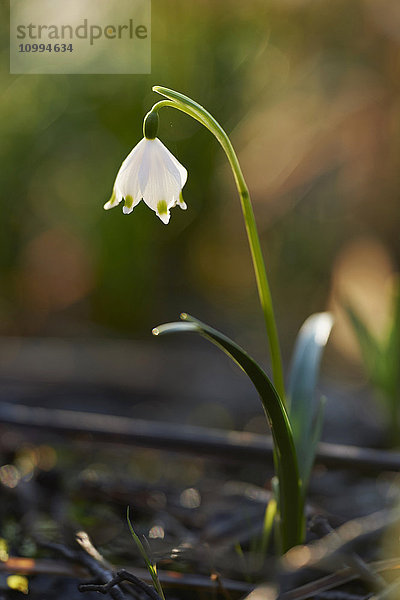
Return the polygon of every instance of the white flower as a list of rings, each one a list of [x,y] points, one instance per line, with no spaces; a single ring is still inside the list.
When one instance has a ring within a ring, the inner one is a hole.
[[[157,215],[166,225],[170,220],[170,209],[178,204],[183,210],[187,208],[182,196],[181,191],[187,180],[187,171],[168,150],[158,138],[151,139],[143,138],[133,149],[121,165],[114,184],[112,198],[103,206],[107,210],[117,205],[124,199],[123,213],[127,214],[131,213],[133,209],[142,199]]]

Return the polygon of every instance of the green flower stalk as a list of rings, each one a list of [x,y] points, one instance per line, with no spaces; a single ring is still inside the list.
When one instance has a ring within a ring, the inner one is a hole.
[[[160,109],[167,107],[177,109],[187,114],[202,124],[214,135],[221,145],[230,163],[239,195],[252,257],[259,297],[263,313],[268,336],[274,384],[283,402],[285,402],[285,394],[283,372],[280,348],[269,285],[250,196],[238,159],[228,136],[222,127],[206,109],[188,97],[173,90],[155,85],[152,90],[168,98],[155,104],[145,117],[143,127],[144,138],[137,144],[122,164],[115,181],[112,197],[105,205],[104,209],[109,209],[124,201],[123,212],[129,214],[142,198],[166,225],[170,220],[170,209],[177,205],[186,210],[181,191],[187,179],[187,171],[165,147],[157,137],[159,120],[158,115]]]
[[[273,308],[272,300],[263,257],[255,219],[249,192],[238,159],[228,135],[221,126],[208,111],[188,97],[173,90],[159,86],[154,86],[153,90],[169,99],[156,103],[148,114],[147,118],[164,107],[169,107],[177,109],[191,116],[203,125],[214,135],[221,145],[228,159],[232,170],[239,195],[247,233],[256,278],[259,297],[263,313],[268,336],[274,384],[283,402],[285,397],[284,381],[280,347]]]

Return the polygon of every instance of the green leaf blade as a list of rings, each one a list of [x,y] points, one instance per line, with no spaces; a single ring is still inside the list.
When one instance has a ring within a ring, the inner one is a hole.
[[[333,324],[333,317],[329,312],[312,314],[304,323],[299,332],[295,346],[289,375],[288,396],[289,413],[299,464],[300,475],[304,483],[308,482],[313,464],[315,452],[315,444],[311,441],[319,435],[322,427],[323,412],[320,406],[318,411],[315,410],[314,399],[322,354],[329,337]]]
[[[168,333],[175,333],[196,332],[213,343],[238,364],[251,380],[261,399],[266,416],[270,425],[275,444],[277,468],[280,487],[279,507],[280,505],[282,549],[285,552],[302,541],[304,528],[302,495],[295,448],[290,423],[286,410],[280,397],[270,379],[256,361],[238,345],[225,335],[186,313],[180,316],[185,321],[181,323],[170,323],[158,326],[153,332],[157,335]]]
[[[140,539],[134,530],[133,526],[130,519],[129,506],[127,508],[127,520],[129,529],[133,539],[146,565],[146,567],[151,577],[154,586],[156,590],[162,599],[165,600],[165,596],[155,567],[152,563]]]

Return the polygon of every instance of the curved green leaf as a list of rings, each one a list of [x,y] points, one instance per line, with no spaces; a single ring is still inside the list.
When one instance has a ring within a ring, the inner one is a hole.
[[[279,481],[279,504],[281,524],[282,551],[286,551],[294,545],[301,543],[303,534],[303,503],[301,489],[301,482],[299,477],[296,453],[290,423],[283,403],[270,379],[256,361],[239,346],[228,337],[189,315],[180,315],[184,322],[177,322],[161,325],[153,330],[153,334],[158,335],[170,333],[196,332],[215,344],[240,366],[253,383],[261,399],[271,430],[275,442],[277,474]]]

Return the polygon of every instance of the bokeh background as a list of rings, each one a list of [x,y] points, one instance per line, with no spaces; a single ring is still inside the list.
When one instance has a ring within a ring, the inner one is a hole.
[[[151,88],[155,83],[176,89],[204,104],[230,133],[249,186],[267,263],[286,365],[299,327],[310,313],[333,307],[338,317],[325,364],[325,373],[335,384],[362,385],[355,343],[338,308],[338,296],[349,295],[377,331],[381,331],[386,318],[391,274],[398,269],[400,254],[399,222],[400,134],[400,8],[398,0],[278,0],[220,1],[152,0],[152,74],[147,76],[58,76],[9,75],[8,8],[2,3],[1,102],[0,331],[3,381],[12,382],[26,378],[25,401],[34,381],[64,382],[77,379],[102,386],[107,371],[108,383],[147,391],[146,381],[157,382],[167,395],[170,383],[181,395],[205,397],[209,408],[190,419],[198,424],[240,426],[214,404],[215,397],[230,396],[228,380],[233,381],[233,396],[251,392],[218,354],[194,339],[160,341],[150,337],[152,326],[176,318],[183,309],[227,332],[267,364],[265,336],[239,202],[225,157],[215,140],[199,124],[171,109],[161,112],[160,138],[187,168],[190,176],[184,190],[188,211],[174,210],[166,228],[142,202],[129,217],[120,210],[102,211],[121,161],[141,137],[142,117],[157,99]],[[109,406],[100,393],[93,396],[93,405],[105,409]],[[177,361],[165,349],[179,353]]]

